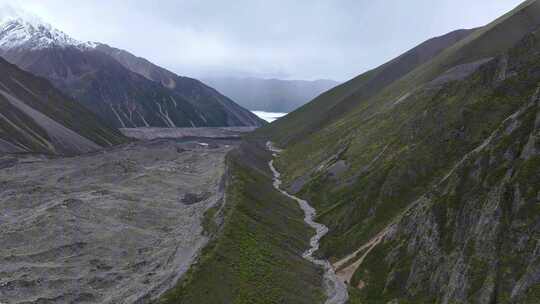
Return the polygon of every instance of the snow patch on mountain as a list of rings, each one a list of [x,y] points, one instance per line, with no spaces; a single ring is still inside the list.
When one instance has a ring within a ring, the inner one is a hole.
[[[91,48],[95,48],[96,44],[92,42],[81,42],[73,38],[44,21],[38,17],[21,10],[9,6],[0,8],[0,49],[8,50],[17,48],[40,49],[54,47],[68,47]]]

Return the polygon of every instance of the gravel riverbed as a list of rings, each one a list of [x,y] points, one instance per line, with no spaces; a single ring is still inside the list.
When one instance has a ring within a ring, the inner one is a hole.
[[[134,143],[100,152],[69,158],[50,158],[43,156],[0,156],[0,253],[0,303],[147,303],[174,285],[195,259],[199,251],[207,242],[201,223],[204,212],[222,200],[224,188],[222,184],[225,168],[225,156],[232,147],[230,143],[201,141],[160,140]]]

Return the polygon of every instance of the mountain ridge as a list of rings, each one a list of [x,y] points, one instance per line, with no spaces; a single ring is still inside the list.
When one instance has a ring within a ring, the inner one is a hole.
[[[312,203],[319,211],[317,220],[330,227],[330,232],[322,241],[320,254],[334,261],[353,255],[344,266],[350,279],[351,303],[454,303],[535,303],[539,301],[538,234],[540,215],[538,204],[539,141],[536,94],[540,80],[540,57],[538,31],[540,27],[540,0],[525,2],[512,11],[482,28],[476,29],[447,45],[425,60],[412,60],[406,69],[388,75],[386,83],[370,82],[399,62],[394,60],[322,95],[286,117],[255,132],[252,137],[274,140],[285,149],[276,163],[290,191]]]
[[[360,75],[342,84],[331,90],[324,93],[278,122],[277,125],[272,126],[273,129],[285,129],[296,130],[285,138],[279,140],[280,144],[285,144],[289,141],[303,137],[306,133],[310,133],[316,124],[323,125],[331,122],[334,116],[338,116],[344,113],[358,102],[369,98],[382,87],[411,71],[440,53],[447,47],[463,39],[475,31],[475,29],[469,30],[460,29],[441,36],[429,39],[424,42],[392,60]],[[302,122],[302,124],[295,124],[294,121],[298,121],[303,118],[300,116],[311,117],[312,122]],[[355,92],[358,92],[359,96],[354,96]],[[322,112],[320,108],[325,109]]]
[[[82,43],[70,37],[46,23],[36,22],[28,22],[20,18],[13,18],[3,22],[0,33],[0,56],[28,71],[48,79],[64,92],[82,103],[95,113],[116,127],[143,127],[148,126],[167,127],[230,126],[259,126],[265,124],[262,120],[213,89],[194,79],[179,76],[148,61],[125,51],[94,42]],[[145,69],[150,69],[152,73],[145,73]],[[162,81],[166,76],[170,83]]]
[[[3,109],[0,115],[0,151],[6,153],[38,153],[70,155],[95,151],[101,148],[128,142],[128,140],[119,131],[107,126],[107,124],[73,100],[63,95],[46,80],[32,75],[0,58],[0,68],[3,72],[0,76],[0,103]]]
[[[230,117],[226,119],[228,124],[235,124],[240,123],[244,125],[260,125],[261,121],[250,112],[244,109],[230,99],[224,96],[215,89],[206,85],[202,82],[196,79],[188,77],[180,76],[166,69],[156,65],[144,58],[136,56],[127,51],[111,47],[105,44],[96,44],[96,50],[111,56],[132,72],[139,74],[152,81],[161,83],[164,86],[175,92],[193,104],[199,105],[204,113],[206,111],[211,111],[211,107],[218,105],[227,110],[231,113]],[[199,97],[204,94],[208,95],[205,101]]]

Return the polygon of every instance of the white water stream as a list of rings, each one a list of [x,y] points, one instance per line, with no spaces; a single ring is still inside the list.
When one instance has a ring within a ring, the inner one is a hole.
[[[348,293],[346,284],[339,279],[329,261],[315,258],[313,255],[319,248],[320,239],[328,233],[328,227],[322,224],[315,222],[316,211],[308,202],[290,194],[280,188],[282,182],[280,178],[281,176],[274,166],[274,160],[272,160],[268,163],[273,173],[273,184],[276,189],[286,196],[298,202],[305,215],[304,220],[308,225],[316,230],[316,234],[310,239],[310,247],[307,251],[303,253],[303,258],[319,266],[324,268],[325,272],[324,277],[324,285],[326,293],[328,297],[325,304],[345,304],[348,299]],[[267,144],[268,149],[273,153],[274,159],[281,151],[275,148],[269,141]]]

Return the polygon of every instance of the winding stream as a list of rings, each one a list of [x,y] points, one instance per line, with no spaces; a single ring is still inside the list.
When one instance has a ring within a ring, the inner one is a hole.
[[[316,211],[308,202],[290,194],[280,188],[282,182],[280,178],[281,175],[274,166],[274,160],[272,160],[268,163],[273,173],[273,184],[276,189],[286,196],[298,202],[305,215],[304,220],[308,225],[316,230],[316,234],[310,239],[310,247],[307,251],[303,253],[303,258],[311,262],[312,263],[324,268],[325,272],[324,277],[324,285],[327,296],[328,297],[325,304],[345,304],[348,299],[347,285],[337,277],[334,270],[329,261],[317,259],[313,255],[319,248],[320,239],[328,233],[328,227],[322,224],[315,222]],[[282,151],[272,146],[272,143],[268,142],[267,145],[268,149],[273,153],[274,158]]]

